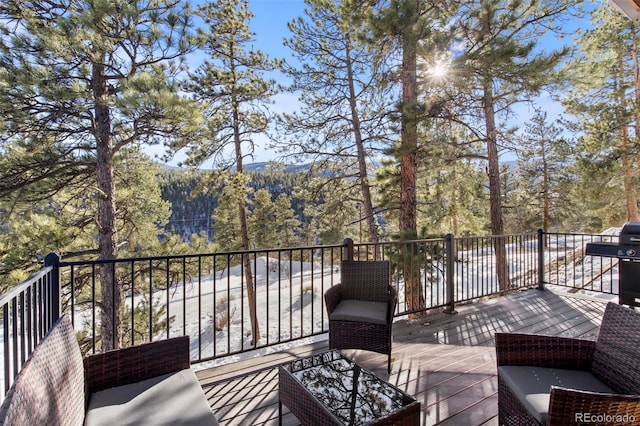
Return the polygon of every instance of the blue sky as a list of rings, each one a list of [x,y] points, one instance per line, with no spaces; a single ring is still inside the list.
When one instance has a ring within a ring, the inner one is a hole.
[[[283,40],[291,36],[287,26],[288,22],[304,15],[305,4],[303,0],[249,0],[249,4],[254,16],[250,23],[250,30],[256,34],[255,47],[273,58],[290,60],[288,49],[284,47]],[[267,142],[266,137],[257,136],[256,141],[256,149],[253,159],[247,159],[247,162],[259,162],[272,160],[277,158],[277,154],[266,146]],[[279,94],[275,99],[274,112],[290,112],[295,108],[296,96],[291,94]]]
[[[291,36],[287,27],[288,22],[300,16],[304,16],[305,5],[303,0],[249,0],[250,8],[254,13],[254,17],[250,23],[251,29],[256,35],[256,47],[272,57],[287,58],[289,53],[282,43],[283,39]],[[548,112],[548,120],[554,120],[562,111],[562,106],[551,100],[548,94],[542,96],[538,105]],[[290,94],[278,95],[276,100],[275,111],[279,112],[294,110],[296,101],[295,96]],[[533,106],[523,104],[515,107],[513,112],[517,115],[516,122],[525,123],[533,114]],[[255,161],[266,161],[275,158],[273,151],[257,146]],[[588,25],[590,16],[585,16],[585,20],[574,20],[565,24],[565,30],[570,32],[583,25]],[[611,0],[587,0],[588,8],[593,8],[602,3]],[[549,35],[548,42],[551,48],[557,48],[558,41],[553,35]],[[507,153],[504,157],[513,157]],[[258,146],[263,142],[258,141]]]
[[[283,56],[287,54],[286,50],[282,44],[283,39],[290,34],[287,27],[288,22],[298,17],[304,15],[304,2],[301,0],[249,0],[250,8],[254,14],[254,16],[250,24],[250,28],[256,35],[256,47],[272,56]]]
[[[250,23],[250,29],[255,35],[254,47],[273,58],[286,59],[289,54],[283,43],[284,39],[291,36],[287,26],[288,22],[300,16],[304,16],[305,5],[303,0],[249,0],[249,6],[254,15]],[[277,154],[273,150],[268,148],[266,137],[258,136],[255,141],[256,149],[253,159],[249,158],[244,162],[260,162],[273,160],[277,158]],[[289,94],[281,94],[276,97],[273,110],[277,112],[292,111],[296,103],[296,96]],[[145,147],[147,154],[153,157],[164,155],[164,148],[159,146]],[[174,159],[166,164],[176,166],[185,157],[177,154]],[[206,168],[212,167],[210,163],[201,165]]]
[[[255,40],[254,47],[264,52],[272,58],[290,59],[288,50],[283,45],[283,40],[291,36],[286,25],[292,20],[304,15],[305,4],[303,0],[249,0],[249,6],[254,15],[250,23],[250,30],[255,33]],[[256,148],[253,159],[249,158],[245,162],[259,162],[272,160],[279,156],[273,150],[268,148],[266,137],[258,136],[255,140]],[[296,96],[292,94],[280,94],[274,99],[275,103],[272,107],[274,112],[294,111],[296,104]],[[549,120],[553,120],[561,111],[561,107],[546,96],[541,101],[548,113]],[[515,109],[515,113],[519,116],[516,120],[522,123],[526,122],[533,113],[531,106],[521,105]],[[579,22],[571,22],[571,26],[579,26]],[[179,158],[169,164],[175,165],[179,160]],[[601,4],[597,0],[594,4]],[[203,167],[210,167],[206,163]],[[553,42],[557,43],[557,40],[550,40]]]

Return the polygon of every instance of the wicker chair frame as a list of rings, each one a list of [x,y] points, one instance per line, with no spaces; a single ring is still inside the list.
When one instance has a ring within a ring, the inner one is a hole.
[[[376,324],[364,322],[337,320],[329,320],[329,348],[334,349],[359,349],[371,351],[388,355],[388,372],[391,373],[392,329],[393,317],[397,302],[397,292],[390,284],[390,263],[386,261],[343,261],[341,271],[341,283],[333,286],[325,292],[325,303],[329,317],[343,298],[342,289],[344,284],[354,279],[359,283],[366,283],[366,285],[359,285],[359,300],[379,301],[380,288],[387,289],[382,292],[386,295],[387,311],[387,322],[383,324]]]
[[[85,378],[88,392],[92,393],[113,387],[125,385],[190,368],[189,336],[181,336],[172,338],[91,355],[84,358]]]
[[[618,393],[614,394],[597,393],[557,387],[550,387],[550,402],[547,420],[547,425],[572,425],[580,423],[576,413],[600,414],[607,416],[608,424],[629,424],[629,418],[640,422],[640,345],[640,313],[614,303],[608,303],[603,316],[597,341],[573,338],[507,333],[499,333],[495,334],[497,365],[524,365],[589,371]],[[498,404],[500,425],[538,425],[538,423],[519,402],[515,395],[498,374]]]
[[[103,389],[133,383],[154,377],[190,368],[189,336],[183,336],[87,356],[83,360],[69,315],[65,314],[59,319],[32,353],[7,394],[0,408],[0,424],[17,425],[70,425],[83,424],[89,394]]]

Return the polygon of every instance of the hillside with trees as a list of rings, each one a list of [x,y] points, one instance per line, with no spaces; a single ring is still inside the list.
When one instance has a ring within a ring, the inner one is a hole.
[[[171,204],[171,214],[164,228],[165,232],[175,234],[188,241],[193,235],[204,234],[208,240],[215,241],[214,224],[214,213],[219,206],[218,191],[211,187],[207,187],[209,171],[191,171],[172,169],[166,169],[158,174],[159,183],[162,199]],[[297,181],[301,179],[299,173],[275,170],[249,171],[250,180],[248,184],[252,191],[250,204],[256,207],[255,197],[258,190],[263,189],[274,199],[281,197],[289,200],[296,220],[301,223],[305,221],[303,210],[303,201],[292,196],[297,188]],[[275,225],[280,218],[277,214],[268,219]]]

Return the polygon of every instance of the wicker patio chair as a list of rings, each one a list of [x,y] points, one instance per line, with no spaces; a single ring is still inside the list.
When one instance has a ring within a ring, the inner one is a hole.
[[[521,334],[499,333],[495,334],[498,371],[498,404],[500,425],[523,425],[628,424],[638,424],[640,420],[640,319],[640,313],[614,303],[609,303],[606,307],[596,341],[571,338]]]
[[[371,351],[388,355],[388,373],[391,371],[392,322],[397,300],[396,290],[390,285],[390,263],[386,261],[343,261],[341,271],[341,283],[332,287],[325,292],[325,299],[329,320],[329,345],[331,349],[359,349]]]

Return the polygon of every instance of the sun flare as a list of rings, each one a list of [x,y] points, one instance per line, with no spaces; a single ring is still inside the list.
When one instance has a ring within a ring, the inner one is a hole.
[[[435,80],[440,81],[445,80],[449,72],[449,68],[448,64],[444,61],[438,61],[431,66],[428,72],[430,77]]]

